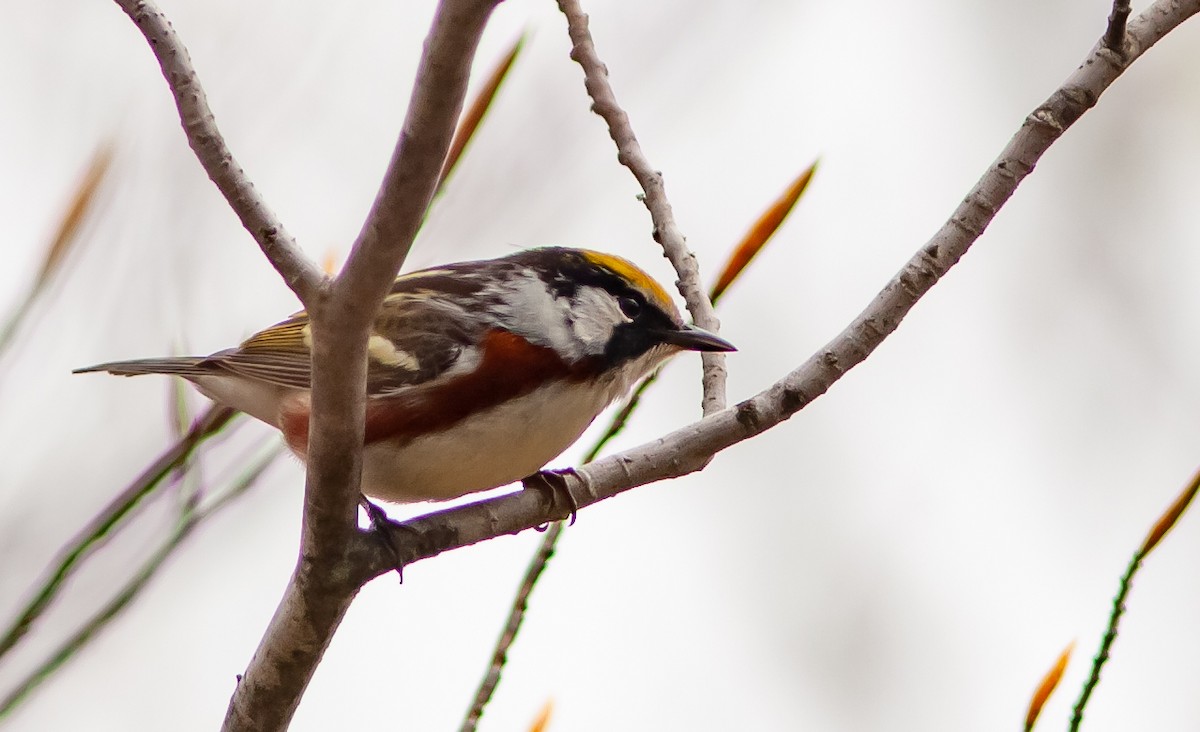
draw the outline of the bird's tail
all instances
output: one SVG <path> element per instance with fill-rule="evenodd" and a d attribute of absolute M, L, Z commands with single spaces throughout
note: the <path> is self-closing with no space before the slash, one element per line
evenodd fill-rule
<path fill-rule="evenodd" d="M 109 362 L 83 368 L 76 369 L 71 373 L 107 372 L 111 374 L 123 376 L 132 376 L 148 374 L 164 374 L 184 376 L 196 376 L 211 375 L 213 371 L 207 357 L 192 356 L 194 357 L 168 357 Z"/>

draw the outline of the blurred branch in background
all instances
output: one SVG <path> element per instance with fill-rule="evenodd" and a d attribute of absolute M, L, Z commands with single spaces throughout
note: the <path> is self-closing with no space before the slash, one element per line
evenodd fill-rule
<path fill-rule="evenodd" d="M 15 647 L 53 603 L 66 582 L 99 545 L 130 525 L 127 521 L 135 507 L 153 495 L 174 478 L 182 485 L 180 514 L 175 530 L 129 581 L 119 597 L 103 607 L 30 676 L 0 702 L 0 717 L 14 708 L 77 651 L 96 637 L 102 628 L 134 599 L 164 562 L 189 535 L 222 507 L 246 492 L 271 461 L 255 456 L 246 464 L 247 479 L 223 494 L 218 504 L 196 511 L 196 502 L 202 498 L 203 482 L 197 471 L 199 463 L 191 459 L 206 441 L 235 427 L 236 410 L 212 403 L 194 422 L 187 413 L 186 396 L 191 387 L 183 379 L 171 379 L 169 418 L 177 441 L 167 449 L 63 547 L 38 586 L 31 589 L 31 598 L 0 638 L 0 661 Z M 79 227 L 112 160 L 112 145 L 105 145 L 97 152 L 78 188 L 53 240 L 29 296 L 6 325 L 5 339 L 20 326 L 25 313 L 51 280 L 78 239 Z M 519 38 L 495 67 L 473 101 L 454 136 L 453 157 L 444 166 L 439 188 L 443 186 L 480 124 L 525 41 Z M 272 460 L 284 453 L 283 444 L 276 441 L 270 453 Z M 332 275 L 332 254 L 325 268 Z"/>
<path fill-rule="evenodd" d="M 202 522 L 212 517 L 254 486 L 266 471 L 284 452 L 283 446 L 275 439 L 262 440 L 240 475 L 226 486 L 214 492 L 214 498 L 206 504 L 202 501 L 208 491 L 201 485 L 181 503 L 175 525 L 170 533 L 117 593 L 42 661 L 0 701 L 0 720 L 13 710 L 34 690 L 97 635 L 142 592 L 165 563 Z M 189 462 L 179 468 L 186 471 L 195 463 Z"/>
<path fill-rule="evenodd" d="M 566 525 L 560 521 L 549 525 L 538 547 L 531 558 L 510 608 L 502 632 L 493 649 L 489 666 L 460 727 L 460 732 L 471 732 L 476 729 L 483 712 L 498 686 L 508 653 L 522 624 L 530 595 L 555 552 L 557 543 Z M 767 208 L 732 251 L 709 293 L 709 299 L 715 306 L 730 285 L 737 281 L 751 262 L 772 238 L 806 190 L 817 168 L 815 161 L 791 183 L 782 195 Z M 646 391 L 658 378 L 660 370 L 654 372 L 640 383 L 613 417 L 607 429 L 588 451 L 582 460 L 584 464 L 593 461 L 610 441 L 622 432 Z"/>
<path fill-rule="evenodd" d="M 0 635 L 0 662 L 20 643 L 57 598 L 68 580 L 97 548 L 128 526 L 136 507 L 173 478 L 184 482 L 184 509 L 188 518 L 179 525 L 187 527 L 157 553 L 125 590 L 122 600 L 109 605 L 83 627 L 31 677 L 25 680 L 0 703 L 0 717 L 10 711 L 35 687 L 92 637 L 117 612 L 133 599 L 169 554 L 211 510 L 195 511 L 195 503 L 200 497 L 195 486 L 189 486 L 188 473 L 198 464 L 190 458 L 206 440 L 225 431 L 236 412 L 214 404 L 190 425 L 179 388 L 177 384 L 170 418 L 178 439 L 60 549 L 38 585 L 30 590 L 30 598 Z M 73 193 L 26 294 L 7 317 L 0 335 L 0 359 L 12 348 L 17 333 L 26 326 L 35 304 L 44 296 L 73 253 L 84 241 L 80 234 L 86 220 L 95 210 L 97 195 L 110 170 L 115 148 L 111 142 L 99 145 Z"/>
<path fill-rule="evenodd" d="M 1068 104 L 1062 100 L 1052 100 L 1055 104 L 1046 103 L 1044 108 L 1040 108 L 1032 115 L 1028 124 L 1037 133 L 1032 136 L 1026 136 L 1025 142 L 1036 148 L 1043 141 L 1036 137 L 1050 128 L 1058 127 L 1058 134 L 1078 118 L 1078 114 L 1082 114 L 1086 108 L 1091 107 L 1099 92 L 1077 86 L 1068 89 L 1064 85 L 1064 89 L 1060 91 L 1063 97 L 1075 94 L 1087 96 L 1092 95 L 1091 100 L 1077 104 Z M 925 277 L 931 277 L 935 279 L 953 264 L 953 260 L 947 264 L 943 262 L 944 248 L 948 246 L 946 241 L 932 241 L 924 251 L 924 262 L 920 262 L 919 256 L 911 271 L 907 271 L 906 276 L 901 276 L 893 288 L 893 283 L 889 283 L 889 289 L 900 289 L 904 287 L 921 288 L 923 293 L 926 288 Z M 1105 642 L 1102 646 L 1102 652 L 1097 657 L 1097 665 L 1093 669 L 1093 678 L 1098 680 L 1099 667 L 1108 656 L 1108 649 L 1116 633 L 1117 620 L 1123 610 L 1123 600 L 1128 591 L 1130 582 L 1141 561 L 1170 527 L 1169 526 L 1159 532 L 1156 526 L 1156 532 L 1152 532 L 1134 560 L 1127 573 L 1122 579 L 1121 591 L 1114 605 L 1114 612 L 1111 619 L 1109 634 L 1105 635 Z M 956 211 L 948 226 L 959 228 L 970 234 L 972 240 L 976 238 L 990 220 L 990 216 L 983 216 L 979 211 L 988 208 L 988 205 L 995 204 L 997 197 L 987 196 L 982 192 L 972 192 L 971 197 L 968 197 L 968 205 L 960 212 Z M 1001 178 L 1013 178 L 1018 182 L 1029 171 L 1018 163 L 1024 163 L 1031 157 L 1027 155 L 1014 155 L 1010 157 L 1005 157 L 998 161 L 997 174 Z M 865 334 L 869 336 L 867 349 L 868 354 L 876 341 L 874 336 L 878 335 L 877 341 L 881 341 L 899 321 L 907 310 L 901 307 L 902 312 L 892 321 L 894 313 L 881 306 L 874 311 L 876 315 L 884 325 L 884 331 L 881 336 L 876 330 L 864 329 Z M 799 398 L 809 401 L 822 393 L 816 390 L 817 386 L 808 387 L 815 381 L 816 377 L 811 377 L 809 382 L 800 383 L 800 378 L 792 379 L 790 397 Z M 642 391 L 638 391 L 622 411 L 614 419 L 614 424 L 619 432 L 619 425 L 623 425 L 636 406 L 638 396 L 642 395 Z M 185 495 L 182 501 L 185 511 L 194 509 L 194 503 L 196 499 L 192 494 L 185 491 Z M 840 368 L 849 368 L 865 357 L 864 355 L 853 354 L 858 360 L 846 359 L 841 362 Z M 1081 711 L 1085 704 L 1087 695 L 1091 693 L 1091 688 L 1085 688 L 1085 693 L 1079 704 L 1078 713 L 1081 717 Z M 1165 30 L 1158 34 L 1158 29 L 1154 29 L 1154 32 L 1146 32 L 1146 37 L 1151 37 L 1151 42 L 1161 35 L 1165 35 Z M 550 552 L 540 552 L 542 566 L 553 551 L 553 544 L 550 544 Z M 511 636 L 516 634 L 516 628 L 520 628 L 521 619 L 518 615 L 515 625 L 510 625 L 512 629 L 509 640 L 511 643 Z M 838 357 L 832 348 L 821 355 L 834 359 L 834 366 Z M 1133 44 L 1133 59 L 1144 50 L 1144 46 L 1140 47 Z M 1075 116 L 1069 115 L 1056 115 L 1066 106 L 1072 113 L 1079 112 Z M 1172 524 L 1187 504 L 1185 501 L 1175 513 L 1175 518 L 1171 519 Z M 1004 200 L 1015 186 L 1015 181 L 1011 189 L 998 200 L 998 204 L 1002 205 Z M 601 442 L 589 457 L 589 460 L 597 454 L 602 444 Z M 958 247 L 960 251 L 956 252 L 954 259 L 958 258 L 966 247 Z M 522 613 L 524 606 L 524 599 L 518 599 L 518 604 Z M 202 489 L 203 484 L 196 484 L 197 490 L 196 497 Z M 503 665 L 503 652 L 495 657 L 501 659 L 499 663 Z M 1114 31 L 1114 24 L 1110 23 L 1110 36 Z M 1103 56 L 1102 62 L 1109 62 L 1108 56 Z M 1126 36 L 1122 32 L 1121 36 L 1122 46 Z M 1116 4 L 1113 17 L 1118 17 Z M 881 296 L 881 300 L 888 294 L 887 289 Z M 1140 25 L 1154 25 L 1150 21 Z M 1165 4 L 1156 4 L 1156 7 L 1165 7 Z M 1093 60 L 1089 58 L 1086 64 L 1092 64 Z M 551 531 L 557 533 L 557 524 Z M 85 545 L 79 553 L 87 551 Z M 71 566 L 67 565 L 65 571 L 70 571 Z M 1151 13 L 1147 13 L 1138 20 L 1146 17 Z M 647 388 L 647 384 L 643 384 L 641 389 Z M 1162 11 L 1161 15 L 1165 17 L 1166 11 Z M 874 328 L 875 323 L 867 323 Z M 1195 493 L 1195 485 L 1190 492 Z M 1102 92 L 1106 82 L 1103 86 L 1099 86 Z M 1177 20 L 1171 20 L 1171 23 L 1177 23 Z M 1076 102 L 1068 98 L 1067 102 Z M 1105 42 L 1110 41 L 1106 35 Z M 1039 149 L 1034 157 L 1040 154 Z M 1145 38 L 1141 38 L 1141 42 L 1145 42 Z M 998 205 L 994 205 L 994 209 L 998 209 Z M 1157 538 L 1152 537 L 1158 532 Z M 1032 162 L 1028 168 L 1032 169 Z M 895 306 L 895 299 L 891 304 Z M 0 348 L 0 355 L 2 355 L 2 348 Z M 1123 18 L 1120 23 L 1123 27 Z M 5 337 L 9 335 L 6 330 Z M 190 485 L 187 490 L 192 490 Z M 1103 66 L 1098 62 L 1097 66 Z M 1026 132 L 1022 127 L 1022 133 Z M 755 416 L 753 413 L 747 416 Z M 1113 44 L 1109 43 L 1110 49 Z M 1091 686 L 1095 685 L 1093 680 Z M 956 246 L 954 243 L 949 246 Z M 528 597 L 528 592 L 524 593 Z"/>
<path fill-rule="evenodd" d="M 251 461 L 244 476 L 207 507 L 199 507 L 205 491 L 193 456 L 209 438 L 223 433 L 237 412 L 214 404 L 189 426 L 184 394 L 188 386 L 181 380 L 172 380 L 171 422 L 178 439 L 68 542 L 59 552 L 40 585 L 30 591 L 32 596 L 0 638 L 0 659 L 17 646 L 58 597 L 68 579 L 78 571 L 92 552 L 127 527 L 136 507 L 166 485 L 177 482 L 182 486 L 180 512 L 172 532 L 110 601 L 103 605 L 0 701 L 0 718 L 7 715 L 44 681 L 90 641 L 139 595 L 163 564 L 199 525 L 247 491 L 284 449 L 278 442 Z M 4 355 L 36 303 L 42 297 L 80 239 L 79 232 L 87 214 L 91 212 L 99 188 L 109 170 L 113 155 L 112 145 L 99 147 L 78 185 L 27 294 L 6 319 L 0 335 L 0 356 Z M 495 68 L 463 117 L 446 160 L 438 185 L 440 193 L 477 129 L 522 47 L 524 38 L 518 39 Z"/>
<path fill-rule="evenodd" d="M 1114 598 L 1108 624 L 1093 662 L 1090 673 L 1074 706 L 1069 728 L 1070 732 L 1078 732 L 1082 722 L 1083 714 L 1093 692 L 1099 681 L 1100 671 L 1109 658 L 1112 646 L 1116 639 L 1120 618 L 1126 609 L 1125 602 L 1132 585 L 1132 581 L 1144 561 L 1166 535 L 1170 532 L 1187 509 L 1200 488 L 1200 471 L 1198 471 L 1175 500 L 1158 519 L 1135 554 L 1120 580 L 1118 592 Z"/>
<path fill-rule="evenodd" d="M 137 505 L 159 488 L 167 477 L 193 464 L 190 460 L 196 450 L 210 437 L 222 432 L 236 413 L 233 409 L 213 404 L 194 422 L 188 432 L 154 461 L 61 549 L 57 558 L 30 600 L 0 638 L 0 660 L 12 649 L 31 628 L 63 588 L 66 581 L 79 567 L 80 563 L 115 532 L 121 530 Z"/>
<path fill-rule="evenodd" d="M 510 47 L 507 53 L 496 63 L 484 84 L 476 93 L 472 101 L 460 118 L 440 175 L 435 196 L 440 195 L 470 142 L 473 138 L 523 47 L 526 39 L 526 34 L 522 34 Z"/>
<path fill-rule="evenodd" d="M 110 169 L 114 147 L 110 141 L 100 145 L 94 153 L 59 221 L 54 235 L 47 244 L 41 265 L 24 297 L 5 318 L 0 329 L 0 360 L 4 357 L 35 304 L 64 265 L 69 255 L 81 240 L 79 234 L 83 223 L 91 212 L 99 189 Z"/>

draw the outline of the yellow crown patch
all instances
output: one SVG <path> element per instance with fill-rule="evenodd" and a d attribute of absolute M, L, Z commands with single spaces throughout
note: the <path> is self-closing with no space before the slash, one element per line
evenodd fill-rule
<path fill-rule="evenodd" d="M 594 265 L 608 270 L 623 278 L 645 294 L 660 308 L 668 313 L 677 313 L 678 311 L 670 295 L 660 284 L 639 267 L 627 259 L 618 256 L 591 250 L 581 250 L 582 254 Z"/>

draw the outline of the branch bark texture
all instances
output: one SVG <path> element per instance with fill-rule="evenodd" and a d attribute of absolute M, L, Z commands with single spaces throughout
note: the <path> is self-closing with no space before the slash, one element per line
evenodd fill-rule
<path fill-rule="evenodd" d="M 157 59 L 175 101 L 188 142 L 200 163 L 240 220 L 286 283 L 307 307 L 326 278 L 320 268 L 307 258 L 262 198 L 233 156 L 218 128 L 185 46 L 163 14 L 151 0 L 115 0 L 145 37 Z"/>
<path fill-rule="evenodd" d="M 695 324 L 716 334 L 720 328 L 712 303 L 701 284 L 698 264 L 674 218 L 673 210 L 667 197 L 662 173 L 653 167 L 640 146 L 627 113 L 620 107 L 608 78 L 607 68 L 598 55 L 589 28 L 588 17 L 583 11 L 578 0 L 559 0 L 558 4 L 568 23 L 569 34 L 572 44 L 571 57 L 584 70 L 586 91 L 593 101 L 593 111 L 603 119 L 618 150 L 618 161 L 632 172 L 644 192 L 644 202 L 651 215 L 656 239 L 679 276 L 678 286 Z M 726 407 L 726 378 L 725 355 L 713 352 L 701 354 L 704 372 L 702 410 L 707 415 Z"/>
<path fill-rule="evenodd" d="M 433 195 L 465 96 L 474 52 L 496 0 L 443 0 L 439 5 L 423 51 L 407 114 L 384 181 L 341 274 L 308 304 L 313 332 L 312 408 L 300 560 L 280 605 L 231 701 L 225 722 L 226 730 L 286 729 L 324 652 L 357 591 L 367 579 L 359 550 L 378 546 L 356 540 L 367 370 L 366 344 L 372 322 L 415 237 Z"/>
<path fill-rule="evenodd" d="M 412 240 L 429 201 L 462 104 L 471 57 L 496 0 L 442 0 L 428 38 L 406 121 L 382 188 L 342 275 L 331 284 L 302 256 L 258 198 L 220 139 L 185 51 L 159 11 L 149 1 L 117 0 L 147 37 L 164 70 L 193 149 L 276 268 L 310 310 L 314 330 L 313 415 L 300 561 L 267 633 L 231 699 L 225 730 L 285 729 L 334 631 L 362 583 L 392 568 L 396 557 L 372 534 L 356 529 L 356 508 L 364 405 L 367 329 Z M 1025 119 L 1025 123 L 935 236 L 917 251 L 868 306 L 840 335 L 777 383 L 734 407 L 721 409 L 723 383 L 716 371 L 706 376 L 705 418 L 630 451 L 588 464 L 566 479 L 581 508 L 641 484 L 698 471 L 719 451 L 773 427 L 810 403 L 873 351 L 895 329 L 914 304 L 963 256 L 1046 150 L 1140 54 L 1200 8 L 1200 0 L 1160 0 L 1127 25 L 1121 54 L 1100 42 L 1066 83 Z M 640 152 L 627 119 L 616 105 L 586 31 L 586 20 L 574 0 L 560 0 L 596 109 L 608 122 L 622 160 L 642 182 L 658 237 L 680 270 L 689 307 L 701 327 L 715 327 L 715 318 L 694 277 L 695 267 L 662 194 L 662 181 Z M 521 492 L 422 517 L 409 523 L 413 536 L 400 536 L 397 543 L 411 547 L 411 561 L 567 516 L 538 491 Z"/>
<path fill-rule="evenodd" d="M 1114 53 L 1101 39 L 1067 81 L 1026 118 L 1022 126 L 932 239 L 919 249 L 865 309 L 846 329 L 792 372 L 753 397 L 624 453 L 603 458 L 576 469 L 574 476 L 564 476 L 580 508 L 641 485 L 698 471 L 719 451 L 778 425 L 818 397 L 883 342 L 920 298 L 966 253 L 1048 148 L 1091 107 L 1124 70 L 1157 41 L 1200 10 L 1200 0 L 1159 0 L 1127 25 L 1125 54 Z M 414 562 L 459 547 L 566 518 L 567 511 L 554 508 L 545 497 L 533 491 L 524 491 L 424 516 L 407 523 L 414 536 L 398 535 L 397 541 L 412 548 L 401 561 Z M 390 570 L 389 557 L 373 557 L 372 575 Z"/>

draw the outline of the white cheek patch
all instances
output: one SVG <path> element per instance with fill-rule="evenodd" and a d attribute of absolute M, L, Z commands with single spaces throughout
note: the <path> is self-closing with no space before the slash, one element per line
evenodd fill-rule
<path fill-rule="evenodd" d="M 617 325 L 631 321 L 622 311 L 615 298 L 605 290 L 594 287 L 580 287 L 572 300 L 570 313 L 571 328 L 585 355 L 599 355 L 603 354 Z"/>
<path fill-rule="evenodd" d="M 535 344 L 552 348 L 569 360 L 576 360 L 582 356 L 579 346 L 568 327 L 567 313 L 568 307 L 566 301 L 554 298 L 540 278 L 531 273 L 525 273 L 505 285 L 502 304 L 498 306 L 505 327 Z"/>

